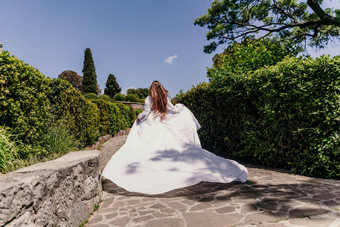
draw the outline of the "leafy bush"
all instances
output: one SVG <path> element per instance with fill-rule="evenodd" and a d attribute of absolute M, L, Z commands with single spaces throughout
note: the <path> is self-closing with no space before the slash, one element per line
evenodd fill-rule
<path fill-rule="evenodd" d="M 137 118 L 139 114 L 143 112 L 143 110 L 141 109 L 135 109 L 135 114 L 136 118 Z"/>
<path fill-rule="evenodd" d="M 136 119 L 137 117 L 137 112 L 132 106 L 128 106 L 130 110 L 129 109 L 131 124 L 130 122 L 131 127 L 132 125 Z"/>
<path fill-rule="evenodd" d="M 56 120 L 61 119 L 65 119 L 67 123 L 68 129 L 83 146 L 87 145 L 91 141 L 94 139 L 89 137 L 96 135 L 99 127 L 99 124 L 93 127 L 87 128 L 89 125 L 99 123 L 99 120 L 91 119 L 92 122 L 86 122 L 87 118 L 85 118 L 86 112 L 87 111 L 91 110 L 93 117 L 98 117 L 99 119 L 99 114 L 96 114 L 97 110 L 87 106 L 88 102 L 81 94 L 78 90 L 74 89 L 72 85 L 63 80 L 57 79 L 52 79 L 50 87 L 51 87 L 51 91 L 49 94 L 50 103 L 52 104 L 52 112 L 53 116 L 56 116 Z"/>
<path fill-rule="evenodd" d="M 132 123 L 134 119 L 133 120 L 131 114 L 131 110 L 132 108 L 130 106 L 119 103 L 116 103 L 116 104 L 118 108 L 114 110 L 117 111 L 118 111 L 116 115 L 117 115 L 117 119 L 116 126 L 121 129 L 127 128 L 131 127 Z"/>
<path fill-rule="evenodd" d="M 109 102 L 102 99 L 97 99 L 99 100 L 92 100 L 92 102 L 96 104 L 99 110 L 100 115 L 99 125 L 99 129 L 100 135 L 105 135 L 109 134 L 110 122 L 110 117 L 112 105 L 114 105 L 114 104 Z"/>
<path fill-rule="evenodd" d="M 17 168 L 55 157 L 73 148 L 78 145 L 82 147 L 95 142 L 99 135 L 109 133 L 113 134 L 118 131 L 131 126 L 132 119 L 136 113 L 131 108 L 122 104 L 117 105 L 112 102 L 108 102 L 107 96 L 98 96 L 94 94 L 84 94 L 90 99 L 87 99 L 66 80 L 47 78 L 37 70 L 14 57 L 9 52 L 5 51 L 0 56 L 0 127 L 4 126 L 17 134 L 15 144 L 10 141 L 11 134 L 2 130 L 0 132 L 1 139 L 0 162 L 0 171 L 7 171 L 13 168 Z M 15 163 L 11 161 L 15 158 Z M 56 124 L 50 124 L 51 121 Z"/>
<path fill-rule="evenodd" d="M 135 102 L 139 102 L 139 97 L 138 99 L 137 95 L 133 94 L 129 94 L 125 97 L 125 101 Z"/>
<path fill-rule="evenodd" d="M 112 100 L 110 96 L 103 94 L 105 95 L 99 95 L 98 98 L 101 99 L 111 102 L 114 102 L 113 98 Z"/>
<path fill-rule="evenodd" d="M 253 75 L 254 80 L 247 90 L 252 96 L 259 98 L 253 103 L 257 106 L 258 114 L 257 123 L 253 129 L 248 131 L 247 139 L 244 143 L 247 154 L 254 152 L 254 161 L 272 165 L 288 167 L 296 171 L 304 174 L 328 178 L 332 177 L 340 179 L 340 89 L 340 57 L 331 58 L 327 57 L 322 57 L 314 60 L 309 58 L 304 60 L 289 58 L 273 67 L 255 71 Z"/>
<path fill-rule="evenodd" d="M 136 95 L 136 97 L 140 99 L 144 99 L 151 94 L 150 91 L 150 89 L 148 88 L 141 88 L 133 89 L 135 88 L 131 88 L 127 90 L 127 95 L 132 94 Z"/>
<path fill-rule="evenodd" d="M 306 175 L 340 179 L 340 77 L 340 57 L 322 57 L 314 60 L 309 58 L 305 59 L 298 59 L 290 57 L 275 65 L 261 68 L 255 71 L 249 71 L 245 74 L 224 73 L 215 77 L 211 84 L 204 83 L 195 87 L 178 99 L 190 108 L 198 119 L 202 126 L 200 133 L 202 145 L 216 153 L 257 163 L 262 165 L 287 168 Z"/>
<path fill-rule="evenodd" d="M 40 143 L 44 134 L 46 133 L 48 121 L 50 117 L 50 108 L 48 96 L 50 89 L 50 80 L 47 78 L 36 69 L 10 55 L 9 51 L 4 51 L 0 56 L 0 125 L 7 126 L 13 130 L 18 134 L 18 138 L 26 143 Z"/>
<path fill-rule="evenodd" d="M 94 103 L 98 106 L 100 113 L 100 134 L 102 135 L 111 134 L 113 135 L 119 131 L 119 130 L 131 127 L 131 126 L 133 122 L 136 118 L 136 114 L 133 108 L 130 106 L 119 103 L 114 103 L 103 100 L 93 100 Z"/>
<path fill-rule="evenodd" d="M 117 94 L 116 94 L 113 99 L 116 101 L 125 101 L 125 97 L 127 97 L 123 94 L 119 94 L 121 93 Z"/>
<path fill-rule="evenodd" d="M 80 141 L 85 141 L 85 144 L 93 144 L 98 137 L 99 135 L 99 129 L 100 113 L 98 108 L 96 104 L 91 102 L 90 100 L 86 100 L 86 102 L 84 114 L 84 120 L 81 125 L 82 131 L 81 138 L 83 139 Z"/>
<path fill-rule="evenodd" d="M 99 98 L 97 94 L 93 93 L 84 93 L 83 96 L 87 99 L 92 99 L 90 100 L 94 99 L 98 99 Z"/>

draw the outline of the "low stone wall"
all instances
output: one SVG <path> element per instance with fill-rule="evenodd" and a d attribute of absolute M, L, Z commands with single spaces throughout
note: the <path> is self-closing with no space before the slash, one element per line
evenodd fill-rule
<path fill-rule="evenodd" d="M 79 223 L 87 219 L 88 215 L 93 211 L 93 205 L 99 202 L 99 196 L 102 190 L 100 178 L 100 151 L 96 150 L 81 151 L 71 152 L 57 159 L 23 168 L 13 172 L 0 176 L 0 226 L 79 226 Z"/>

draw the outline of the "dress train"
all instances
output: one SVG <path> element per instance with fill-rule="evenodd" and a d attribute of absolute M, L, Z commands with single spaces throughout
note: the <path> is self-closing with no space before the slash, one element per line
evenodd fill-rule
<path fill-rule="evenodd" d="M 147 194 L 158 194 L 179 188 L 194 185 L 202 181 L 226 183 L 237 181 L 245 182 L 247 180 L 248 172 L 244 166 L 233 160 L 223 158 L 212 153 L 202 148 L 198 137 L 197 130 L 201 127 L 192 113 L 188 108 L 181 104 L 172 105 L 168 98 L 168 111 L 165 119 L 162 121 L 155 111 L 151 110 L 152 102 L 151 97 L 147 97 L 145 102 L 144 111 L 138 116 L 140 123 L 135 122 L 132 127 L 125 143 L 112 157 L 104 169 L 102 175 L 107 179 L 109 179 L 121 187 L 131 192 L 137 192 Z"/>

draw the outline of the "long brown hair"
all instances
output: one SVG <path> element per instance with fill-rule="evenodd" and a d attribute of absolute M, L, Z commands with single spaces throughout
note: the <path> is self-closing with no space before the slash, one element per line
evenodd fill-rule
<path fill-rule="evenodd" d="M 161 119 L 164 119 L 166 114 L 167 108 L 167 97 L 168 91 L 163 87 L 159 81 L 156 80 L 152 82 L 150 89 L 152 101 L 152 110 L 155 110 L 161 117 Z"/>

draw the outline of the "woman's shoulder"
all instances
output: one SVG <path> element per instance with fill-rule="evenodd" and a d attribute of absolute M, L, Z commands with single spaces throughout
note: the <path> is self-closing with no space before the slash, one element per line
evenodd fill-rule
<path fill-rule="evenodd" d="M 145 99 L 145 103 L 151 103 L 152 101 L 152 100 L 151 96 L 147 96 Z"/>

